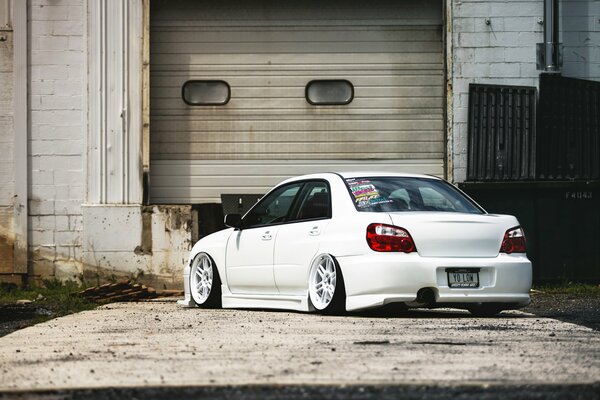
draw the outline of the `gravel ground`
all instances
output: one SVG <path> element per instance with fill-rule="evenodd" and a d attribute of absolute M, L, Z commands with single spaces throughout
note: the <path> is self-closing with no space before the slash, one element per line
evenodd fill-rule
<path fill-rule="evenodd" d="M 599 332 L 600 329 L 600 295 L 551 294 L 545 293 L 533 293 L 532 298 L 532 303 L 526 308 L 522 310 L 539 316 L 557 319 L 563 321 L 573 323 L 591 328 Z"/>
<path fill-rule="evenodd" d="M 557 319 L 563 321 L 573 323 L 591 328 L 595 330 L 600 330 L 600 295 L 549 294 L 535 291 L 532 295 L 532 304 L 521 310 L 539 316 Z M 52 310 L 31 303 L 26 305 L 0 305 L 0 337 L 32 325 L 39 316 L 52 316 Z M 382 310 L 373 313 L 381 316 L 392 315 L 396 310 Z"/>
<path fill-rule="evenodd" d="M 464 311 L 447 309 L 411 311 L 393 315 L 371 313 L 339 317 L 281 311 L 184 309 L 171 300 L 140 303 L 117 303 L 56 319 L 15 332 L 0 339 L 0 390 L 38 390 L 62 388 L 79 389 L 119 387 L 266 385 L 427 385 L 433 383 L 442 385 L 465 384 L 588 384 L 597 382 L 600 375 L 600 333 L 585 327 L 516 311 L 505 312 L 495 318 L 474 318 Z"/>
<path fill-rule="evenodd" d="M 600 296 L 533 293 L 533 303 L 523 311 L 536 316 L 513 311 L 504 313 L 498 318 L 474 318 L 464 311 L 440 310 L 413 310 L 398 314 L 398 310 L 388 309 L 343 317 L 330 317 L 289 312 L 181 309 L 171 301 L 114 304 L 40 324 L 0 339 L 0 399 L 76 399 L 97 400 L 126 398 L 161 399 L 225 399 L 229 400 L 316 399 L 455 399 L 459 400 L 518 399 L 600 399 Z M 0 308 L 0 335 L 28 325 L 37 317 L 50 311 L 30 305 Z"/>
<path fill-rule="evenodd" d="M 9 393 L 0 393 L 0 399 L 23 400 L 117 400 L 125 399 L 164 400 L 191 400 L 195 399 L 212 400 L 220 399 L 233 400 L 271 400 L 280 399 L 319 400 L 323 399 L 336 400 L 430 400 L 492 400 L 521 399 L 544 400 L 600 400 L 600 384 L 584 385 L 552 385 L 464 385 L 448 386 L 426 385 L 401 385 L 391 386 L 387 385 L 367 386 L 362 385 L 340 386 L 329 385 L 321 386 L 304 385 L 300 386 L 263 386 L 259 385 L 247 386 L 212 387 L 166 387 L 120 388 L 70 390 L 56 390 L 35 392 Z"/>

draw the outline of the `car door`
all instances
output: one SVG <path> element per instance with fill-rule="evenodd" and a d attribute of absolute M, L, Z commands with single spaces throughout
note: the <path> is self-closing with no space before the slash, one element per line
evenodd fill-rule
<path fill-rule="evenodd" d="M 239 294 L 274 294 L 278 293 L 273 274 L 274 249 L 275 239 L 282 223 L 285 222 L 303 183 L 299 182 L 279 187 L 272 191 L 245 215 L 242 221 L 242 228 L 235 231 L 228 240 L 226 252 L 226 270 L 228 286 L 232 293 Z"/>
<path fill-rule="evenodd" d="M 274 272 L 275 282 L 281 294 L 296 295 L 301 295 L 306 293 L 308 281 L 308 273 L 311 261 L 318 252 L 320 240 L 331 218 L 331 198 L 329 184 L 325 181 L 309 181 L 305 185 L 298 197 L 296 204 L 290 215 L 290 221 L 279 228 L 275 242 L 274 261 Z"/>

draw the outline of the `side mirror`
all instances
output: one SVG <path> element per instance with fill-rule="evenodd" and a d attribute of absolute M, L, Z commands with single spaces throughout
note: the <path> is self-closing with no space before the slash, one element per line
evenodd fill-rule
<path fill-rule="evenodd" d="M 227 214 L 224 219 L 224 223 L 226 226 L 238 229 L 242 227 L 242 221 L 241 214 Z"/>

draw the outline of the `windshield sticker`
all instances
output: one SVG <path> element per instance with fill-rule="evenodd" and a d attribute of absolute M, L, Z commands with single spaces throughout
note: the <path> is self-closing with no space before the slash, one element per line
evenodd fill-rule
<path fill-rule="evenodd" d="M 355 199 L 356 206 L 360 208 L 364 208 L 373 206 L 378 204 L 387 203 L 391 202 L 391 200 L 387 199 L 381 195 L 371 181 L 367 180 L 347 180 L 348 185 L 352 194 Z"/>

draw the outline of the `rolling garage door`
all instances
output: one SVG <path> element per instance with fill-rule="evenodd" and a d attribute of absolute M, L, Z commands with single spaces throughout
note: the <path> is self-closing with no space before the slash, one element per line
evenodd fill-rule
<path fill-rule="evenodd" d="M 368 170 L 405 171 L 444 175 L 444 110 L 442 34 L 442 2 L 438 0 L 365 1 L 244 1 L 240 0 L 196 1 L 152 0 L 151 5 L 151 150 L 150 200 L 154 203 L 175 203 L 179 204 L 218 202 L 222 193 L 263 193 L 274 184 L 295 174 L 340 170 Z M 311 104 L 307 99 L 307 85 L 315 80 L 317 89 L 338 90 L 334 105 Z M 189 80 L 199 81 L 188 94 L 198 93 L 204 105 L 188 105 L 182 98 L 182 87 Z M 216 103 L 203 94 L 208 87 L 219 98 Z"/>

